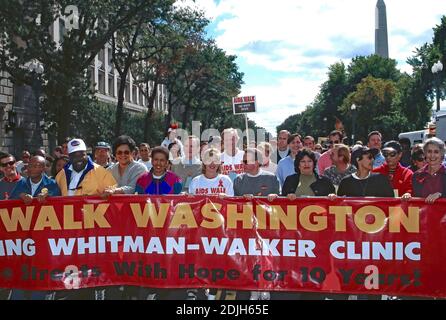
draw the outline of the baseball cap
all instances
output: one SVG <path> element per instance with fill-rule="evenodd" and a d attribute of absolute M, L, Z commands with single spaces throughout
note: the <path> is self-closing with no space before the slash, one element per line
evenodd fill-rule
<path fill-rule="evenodd" d="M 82 139 L 73 139 L 68 142 L 68 153 L 70 154 L 79 151 L 86 151 L 87 149 L 85 143 Z"/>
<path fill-rule="evenodd" d="M 107 142 L 101 141 L 99 142 L 97 142 L 95 146 L 95 149 L 111 149 L 110 143 L 109 145 Z"/>
<path fill-rule="evenodd" d="M 389 142 L 385 143 L 383 149 L 388 148 L 392 148 L 398 152 L 399 154 L 402 150 L 402 148 L 400 143 L 396 141 L 387 141 Z"/>

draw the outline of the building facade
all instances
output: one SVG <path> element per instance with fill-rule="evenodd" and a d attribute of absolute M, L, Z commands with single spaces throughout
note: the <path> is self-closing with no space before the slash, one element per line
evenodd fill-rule
<path fill-rule="evenodd" d="M 0 71 L 0 150 L 20 157 L 22 150 L 33 151 L 43 147 L 49 153 L 56 144 L 56 137 L 48 136 L 41 128 L 44 123 L 40 115 L 39 100 L 36 94 L 36 88 L 29 86 L 17 86 L 12 83 L 7 73 Z M 120 82 L 119 74 L 113 66 L 111 46 L 107 44 L 98 54 L 90 68 L 91 83 L 99 100 L 111 104 L 116 104 Z M 124 107 L 134 112 L 147 112 L 148 102 L 141 89 L 135 82 L 133 76 L 129 72 L 124 95 Z M 167 92 L 164 85 L 158 85 L 154 108 L 157 112 L 167 112 Z M 61 44 L 65 30 L 63 18 L 59 18 L 54 22 L 50 33 L 57 45 Z M 146 92 L 149 87 L 149 93 L 153 88 L 153 83 L 147 83 L 143 87 Z"/>

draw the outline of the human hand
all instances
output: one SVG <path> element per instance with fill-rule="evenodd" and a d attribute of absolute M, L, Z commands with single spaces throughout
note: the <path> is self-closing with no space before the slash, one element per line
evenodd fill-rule
<path fill-rule="evenodd" d="M 430 194 L 425 200 L 425 202 L 429 204 L 433 204 L 437 199 L 441 197 L 441 193 L 440 192 L 436 192 L 438 193 Z"/>
<path fill-rule="evenodd" d="M 297 198 L 296 194 L 292 193 L 291 193 L 287 195 L 287 199 L 293 201 L 297 199 Z"/>
<path fill-rule="evenodd" d="M 279 197 L 279 195 L 277 194 L 268 194 L 267 198 L 269 202 L 271 202 Z"/>

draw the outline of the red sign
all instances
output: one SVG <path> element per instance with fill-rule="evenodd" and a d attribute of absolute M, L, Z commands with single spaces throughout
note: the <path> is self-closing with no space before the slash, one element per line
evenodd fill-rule
<path fill-rule="evenodd" d="M 281 198 L 269 203 L 266 199 L 229 198 L 222 200 L 216 197 L 194 196 L 113 196 L 107 201 L 94 197 L 56 197 L 41 205 L 36 202 L 27 207 L 20 201 L 2 201 L 0 211 L 0 287 L 45 290 L 115 285 L 134 285 L 167 288 L 184 288 L 205 287 L 247 290 L 270 290 L 429 296 L 446 297 L 446 278 L 443 273 L 446 260 L 446 201 L 442 200 L 433 205 L 427 205 L 421 199 L 403 203 L 398 199 L 341 199 L 333 201 L 323 198 L 307 198 L 291 201 Z"/>
<path fill-rule="evenodd" d="M 255 96 L 246 96 L 244 97 L 233 97 L 233 113 L 236 114 L 247 113 L 252 112 L 256 112 L 256 100 Z"/>

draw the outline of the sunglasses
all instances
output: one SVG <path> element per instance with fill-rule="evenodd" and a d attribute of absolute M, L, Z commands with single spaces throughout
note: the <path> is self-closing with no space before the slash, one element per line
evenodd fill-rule
<path fill-rule="evenodd" d="M 11 161 L 6 163 L 1 163 L 1 165 L 0 163 L 1 167 L 7 167 L 9 164 L 9 166 L 13 166 L 15 163 L 15 161 Z"/>
<path fill-rule="evenodd" d="M 416 158 L 415 161 L 422 162 L 426 161 L 425 160 L 425 158 L 423 157 L 418 157 L 420 158 Z"/>
<path fill-rule="evenodd" d="M 124 155 L 122 154 L 126 155 L 130 155 L 131 151 L 127 150 L 123 151 L 119 150 L 121 151 L 117 151 L 116 154 L 119 155 Z"/>
<path fill-rule="evenodd" d="M 386 152 L 385 151 L 383 152 L 382 153 L 385 158 L 392 157 L 392 158 L 396 156 L 397 154 L 397 152 L 396 151 Z"/>

